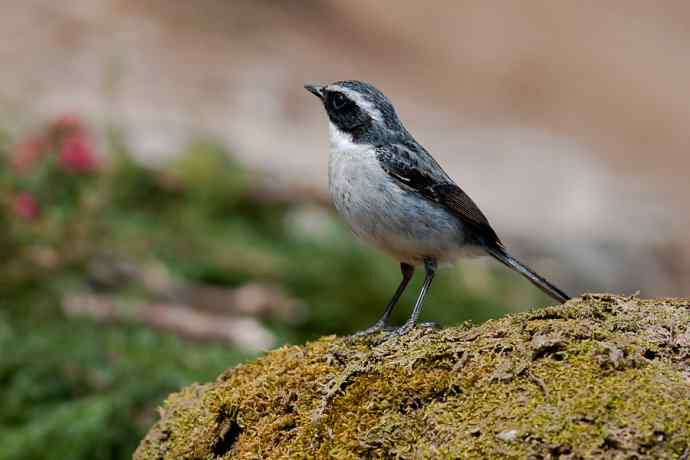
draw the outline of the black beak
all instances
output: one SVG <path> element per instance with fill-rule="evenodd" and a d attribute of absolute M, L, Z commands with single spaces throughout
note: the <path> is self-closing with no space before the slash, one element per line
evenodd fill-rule
<path fill-rule="evenodd" d="M 323 86 L 319 85 L 310 85 L 308 84 L 303 87 L 308 91 L 313 94 L 320 99 L 323 100 Z"/>

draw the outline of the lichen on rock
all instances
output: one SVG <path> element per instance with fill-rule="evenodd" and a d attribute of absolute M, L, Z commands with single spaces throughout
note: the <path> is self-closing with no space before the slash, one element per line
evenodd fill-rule
<path fill-rule="evenodd" d="M 161 410 L 161 416 L 134 454 L 136 460 L 173 459 L 286 458 L 347 458 L 388 457 L 411 458 L 679 458 L 690 453 L 690 301 L 674 299 L 645 300 L 609 295 L 586 295 L 562 305 L 509 316 L 471 328 L 467 325 L 439 330 L 417 329 L 408 335 L 384 341 L 377 335 L 368 340 L 325 337 L 302 346 L 287 346 L 225 372 L 213 383 L 192 386 L 170 396 Z"/>

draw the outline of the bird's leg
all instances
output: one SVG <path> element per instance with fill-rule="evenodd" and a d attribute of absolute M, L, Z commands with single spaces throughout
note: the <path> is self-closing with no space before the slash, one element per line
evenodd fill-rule
<path fill-rule="evenodd" d="M 397 302 L 409 283 L 414 273 L 414 267 L 405 263 L 401 263 L 400 266 L 401 272 L 403 277 L 393 296 L 388 303 L 380 319 L 373 325 L 367 329 L 354 334 L 350 337 L 360 337 L 369 335 L 382 330 L 386 330 L 388 327 L 388 320 L 393 309 Z"/>
<path fill-rule="evenodd" d="M 412 330 L 416 325 L 427 293 L 433 280 L 437 266 L 435 259 L 425 259 L 424 263 L 425 265 L 426 277 L 410 317 L 406 323 L 401 327 L 393 331 L 390 335 L 400 336 L 405 334 Z"/>

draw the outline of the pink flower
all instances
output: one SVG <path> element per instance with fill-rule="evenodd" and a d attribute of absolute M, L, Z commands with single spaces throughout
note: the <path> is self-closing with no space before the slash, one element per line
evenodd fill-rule
<path fill-rule="evenodd" d="M 77 134 L 81 134 L 83 131 L 83 125 L 81 120 L 76 115 L 65 114 L 53 121 L 50 125 L 49 130 L 56 135 L 61 136 Z"/>
<path fill-rule="evenodd" d="M 97 168 L 97 162 L 91 145 L 83 135 L 79 134 L 67 138 L 61 143 L 59 155 L 59 162 L 62 167 L 67 170 L 79 173 L 93 173 Z"/>
<path fill-rule="evenodd" d="M 12 165 L 16 172 L 19 173 L 27 171 L 42 155 L 47 143 L 44 137 L 40 136 L 37 136 L 15 146 L 12 161 Z"/>
<path fill-rule="evenodd" d="M 16 215 L 26 220 L 32 221 L 37 219 L 40 214 L 40 207 L 36 199 L 31 193 L 24 192 L 14 196 L 13 208 Z"/>

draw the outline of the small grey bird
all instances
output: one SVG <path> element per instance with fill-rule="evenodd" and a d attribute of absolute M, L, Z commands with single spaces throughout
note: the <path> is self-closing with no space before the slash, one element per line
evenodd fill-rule
<path fill-rule="evenodd" d="M 379 320 L 371 327 L 355 335 L 365 335 L 388 328 L 388 319 L 396 303 L 410 281 L 416 266 L 424 265 L 426 277 L 410 317 L 402 327 L 394 330 L 392 334 L 403 335 L 415 327 L 426 295 L 438 265 L 451 263 L 460 257 L 475 257 L 487 254 L 519 273 L 559 303 L 570 299 L 565 293 L 510 255 L 483 213 L 474 202 L 448 175 L 427 151 L 405 128 L 388 98 L 380 91 L 366 82 L 349 80 L 325 85 L 304 85 L 306 89 L 322 101 L 330 121 L 329 188 L 336 208 L 347 221 L 356 235 L 380 248 L 400 262 L 402 280 Z"/>

